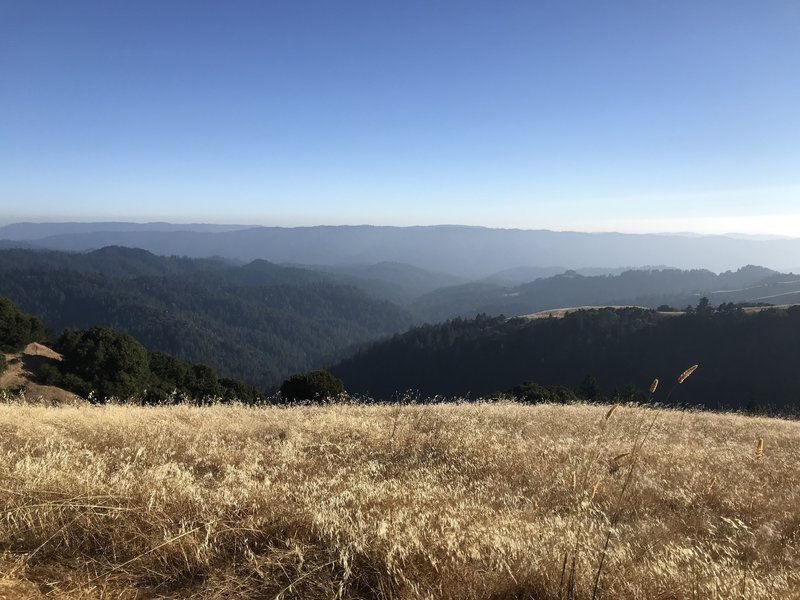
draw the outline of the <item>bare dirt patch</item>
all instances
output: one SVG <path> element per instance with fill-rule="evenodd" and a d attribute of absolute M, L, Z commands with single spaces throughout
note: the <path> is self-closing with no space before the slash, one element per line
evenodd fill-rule
<path fill-rule="evenodd" d="M 22 352 L 4 355 L 8 366 L 4 373 L 0 374 L 0 390 L 4 390 L 29 402 L 38 402 L 57 405 L 83 403 L 80 397 L 68 391 L 58 387 L 40 384 L 36 381 L 41 369 L 45 365 L 54 365 L 62 360 L 61 355 L 44 345 L 35 342 L 28 345 Z"/>

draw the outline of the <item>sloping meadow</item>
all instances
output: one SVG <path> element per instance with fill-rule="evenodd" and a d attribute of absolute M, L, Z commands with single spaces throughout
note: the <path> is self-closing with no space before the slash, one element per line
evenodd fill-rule
<path fill-rule="evenodd" d="M 0 405 L 0 597 L 113 598 L 493 599 L 620 598 L 800 598 L 800 422 L 629 406 L 478 404 L 391 406 L 334 405 L 317 407 L 148 407 L 116 406 L 41 407 L 15 403 Z"/>

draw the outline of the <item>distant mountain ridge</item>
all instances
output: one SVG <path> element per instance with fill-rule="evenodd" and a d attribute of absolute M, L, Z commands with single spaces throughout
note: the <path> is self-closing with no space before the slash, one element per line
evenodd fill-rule
<path fill-rule="evenodd" d="M 696 304 L 700 297 L 707 296 L 714 305 L 731 302 L 765 302 L 773 304 L 794 303 L 800 296 L 800 276 L 780 273 L 763 267 L 749 265 L 734 271 L 727 271 L 719 274 L 703 269 L 685 271 L 676 269 L 630 270 L 618 274 L 585 276 L 575 271 L 569 271 L 513 287 L 507 287 L 481 282 L 441 288 L 416 299 L 409 307 L 427 322 L 436 322 L 455 317 L 472 317 L 481 313 L 493 315 L 517 316 L 546 310 L 578 306 L 634 305 L 655 308 L 663 304 L 679 307 Z"/>
<path fill-rule="evenodd" d="M 138 232 L 155 231 L 168 232 L 177 231 L 216 232 L 235 231 L 249 228 L 253 225 L 230 225 L 197 223 L 193 224 L 175 224 L 164 222 L 139 223 L 131 222 L 115 222 L 80 223 L 75 222 L 47 223 L 22 222 L 0 226 L 0 239 L 14 241 L 31 241 L 58 235 L 72 235 L 99 232 Z"/>
<path fill-rule="evenodd" d="M 323 265 L 396 262 L 469 279 L 488 277 L 499 272 L 520 267 L 552 267 L 557 265 L 567 269 L 667 264 L 680 268 L 703 268 L 715 271 L 734 269 L 744 264 L 760 264 L 776 270 L 788 270 L 800 263 L 800 239 L 738 239 L 722 236 L 698 236 L 604 233 L 557 232 L 544 230 L 498 229 L 458 226 L 426 226 L 404 227 L 376 226 L 256 227 L 224 230 L 225 226 L 194 226 L 211 230 L 192 230 L 190 225 L 146 227 L 121 224 L 95 224 L 92 231 L 61 232 L 55 235 L 45 235 L 47 224 L 36 226 L 28 224 L 26 230 L 19 225 L 10 225 L 0 229 L 0 240 L 12 235 L 20 242 L 34 242 L 38 246 L 59 250 L 84 251 L 114 245 L 143 248 L 156 254 L 196 257 L 216 256 L 245 261 L 264 259 L 274 263 L 295 263 Z M 28 238 L 22 240 L 20 231 L 27 231 Z M 82 229 L 92 229 L 86 224 L 81 224 Z"/>

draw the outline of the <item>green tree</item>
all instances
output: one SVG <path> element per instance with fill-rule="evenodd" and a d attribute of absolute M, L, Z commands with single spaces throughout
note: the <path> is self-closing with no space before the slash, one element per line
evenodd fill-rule
<path fill-rule="evenodd" d="M 151 379 L 147 387 L 146 399 L 148 403 L 161 403 L 168 399 L 181 400 L 181 395 L 188 394 L 188 386 L 192 378 L 191 365 L 166 353 L 156 351 L 149 353 L 149 366 L 151 374 Z"/>
<path fill-rule="evenodd" d="M 222 378 L 218 381 L 223 390 L 223 397 L 225 401 L 237 401 L 245 403 L 252 403 L 258 400 L 259 396 L 258 391 L 253 387 L 238 380 L 229 378 Z"/>
<path fill-rule="evenodd" d="M 579 387 L 578 390 L 579 395 L 586 400 L 593 401 L 600 399 L 601 395 L 601 391 L 597 379 L 593 376 L 589 375 L 584 378 Z"/>
<path fill-rule="evenodd" d="M 16 304 L 6 297 L 0 297 L 0 352 L 17 352 L 30 343 L 43 341 L 46 337 L 46 329 L 40 320 L 21 311 Z"/>
<path fill-rule="evenodd" d="M 223 390 L 218 378 L 214 370 L 206 365 L 199 364 L 191 366 L 191 379 L 187 390 L 191 398 L 197 402 L 206 402 L 213 399 L 220 399 L 223 395 Z"/>
<path fill-rule="evenodd" d="M 697 314 L 705 315 L 709 314 L 715 310 L 711 307 L 709 298 L 703 296 L 699 301 L 696 310 Z"/>
<path fill-rule="evenodd" d="M 126 399 L 143 394 L 151 378 L 147 350 L 132 337 L 105 327 L 94 327 L 88 330 L 75 332 L 71 331 L 65 332 L 58 341 L 57 348 L 63 357 L 61 368 L 66 375 L 64 381 L 77 393 L 87 395 L 93 391 L 98 401 L 102 402 L 112 398 Z"/>
<path fill-rule="evenodd" d="M 545 387 L 530 381 L 526 381 L 518 385 L 508 391 L 518 401 L 528 403 L 541 403 L 548 402 L 565 404 L 563 403 L 575 402 L 579 399 L 572 389 L 562 386 L 549 386 Z"/>
<path fill-rule="evenodd" d="M 318 400 L 337 397 L 345 393 L 344 383 L 326 370 L 319 370 L 310 372 L 297 374 L 284 381 L 280 388 L 281 397 L 286 401 Z"/>

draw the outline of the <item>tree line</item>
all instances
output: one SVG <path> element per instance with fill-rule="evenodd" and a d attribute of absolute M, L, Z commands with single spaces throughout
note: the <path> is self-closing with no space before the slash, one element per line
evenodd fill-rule
<path fill-rule="evenodd" d="M 158 351 L 149 351 L 132 337 L 107 327 L 95 327 L 85 330 L 66 330 L 58 338 L 52 338 L 39 319 L 24 312 L 8 298 L 0 297 L 0 351 L 7 353 L 19 352 L 32 342 L 46 343 L 62 356 L 62 360 L 40 365 L 35 376 L 39 383 L 61 387 L 96 402 L 104 402 L 113 398 L 124 400 L 135 398 L 145 403 L 160 403 L 190 400 L 194 402 L 229 401 L 255 402 L 263 395 L 255 388 L 236 379 L 221 377 L 209 366 L 187 362 Z M 7 368 L 4 354 L 0 353 L 0 374 Z"/>
<path fill-rule="evenodd" d="M 46 329 L 40 320 L 23 312 L 10 299 L 0 296 L 0 375 L 6 370 L 7 365 L 4 353 L 12 353 L 22 351 L 29 343 L 43 341 L 47 335 Z"/>
<path fill-rule="evenodd" d="M 255 388 L 235 379 L 219 377 L 211 367 L 203 364 L 192 364 L 159 351 L 149 351 L 129 335 L 104 327 L 94 327 L 81 331 L 65 331 L 54 344 L 54 349 L 62 355 L 63 360 L 55 365 L 44 365 L 39 375 L 42 383 L 58 386 L 99 403 L 114 398 L 122 400 L 137 399 L 145 403 L 172 403 L 186 401 L 201 403 L 236 400 L 248 403 L 255 402 L 261 395 Z"/>
<path fill-rule="evenodd" d="M 608 398 L 619 396 L 641 399 L 654 377 L 668 380 L 692 364 L 701 365 L 696 376 L 672 400 L 714 408 L 758 408 L 796 411 L 800 404 L 800 380 L 794 375 L 800 360 L 800 307 L 765 310 L 751 314 L 731 303 L 715 308 L 705 300 L 689 313 L 669 315 L 647 309 L 603 309 L 574 312 L 562 318 L 530 319 L 481 316 L 471 319 L 454 319 L 438 325 L 425 325 L 373 345 L 333 367 L 332 372 L 342 379 L 350 392 L 388 400 L 411 389 L 422 397 L 437 395 L 475 397 L 511 390 L 526 381 L 545 388 L 554 387 L 556 391 L 546 399 L 558 398 L 558 387 L 570 388 L 583 397 Z"/>

